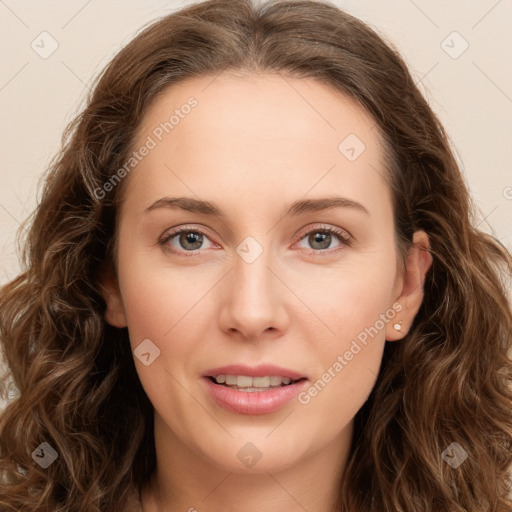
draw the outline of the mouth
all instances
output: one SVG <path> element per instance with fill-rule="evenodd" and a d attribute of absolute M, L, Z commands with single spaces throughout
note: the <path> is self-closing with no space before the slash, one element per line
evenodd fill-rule
<path fill-rule="evenodd" d="M 210 381 L 217 385 L 243 392 L 263 392 L 285 387 L 290 386 L 307 379 L 303 377 L 296 379 L 292 379 L 288 377 L 276 375 L 260 376 L 234 375 L 224 374 L 220 374 L 215 376 L 207 376 Z"/>
<path fill-rule="evenodd" d="M 308 386 L 308 378 L 284 369 L 279 372 L 277 367 L 269 368 L 237 368 L 231 367 L 209 372 L 202 377 L 205 391 L 216 404 L 227 410 L 238 414 L 253 415 L 270 414 L 291 403 L 296 396 Z M 257 375 L 246 375 L 252 373 Z"/>
<path fill-rule="evenodd" d="M 272 413 L 291 403 L 294 398 L 308 386 L 308 377 L 303 373 L 287 368 L 267 363 L 261 363 L 257 365 L 250 365 L 242 363 L 236 363 L 209 369 L 202 374 L 202 380 L 205 385 L 204 389 L 216 404 L 229 411 L 240 414 L 252 415 Z"/>

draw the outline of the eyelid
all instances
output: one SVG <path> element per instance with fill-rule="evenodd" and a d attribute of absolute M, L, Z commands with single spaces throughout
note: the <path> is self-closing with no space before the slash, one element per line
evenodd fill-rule
<path fill-rule="evenodd" d="M 318 250 L 305 248 L 301 248 L 308 256 L 317 257 L 322 257 L 327 258 L 337 254 L 338 252 L 354 245 L 354 240 L 351 234 L 346 230 L 333 225 L 330 225 L 323 223 L 315 225 L 309 225 L 299 231 L 298 235 L 295 236 L 299 239 L 293 244 L 292 247 L 301 242 L 309 234 L 317 232 L 325 232 L 335 237 L 340 242 L 339 246 L 330 249 Z"/>
<path fill-rule="evenodd" d="M 208 238 L 213 245 L 220 245 L 210 239 L 212 238 L 206 229 L 202 227 L 198 227 L 197 225 L 184 225 L 182 226 L 176 227 L 165 231 L 163 235 L 158 239 L 158 245 L 166 247 L 168 241 L 175 237 L 183 232 L 196 232 L 201 234 Z M 173 249 L 168 249 L 169 251 L 182 254 L 187 253 L 190 255 L 194 255 L 202 250 L 190 251 L 176 251 Z"/>
<path fill-rule="evenodd" d="M 299 231 L 296 236 L 299 241 L 306 235 L 312 232 L 319 231 L 329 231 L 338 235 L 342 238 L 349 240 L 353 239 L 352 235 L 345 229 L 333 225 L 322 223 L 317 224 L 309 225 Z"/>

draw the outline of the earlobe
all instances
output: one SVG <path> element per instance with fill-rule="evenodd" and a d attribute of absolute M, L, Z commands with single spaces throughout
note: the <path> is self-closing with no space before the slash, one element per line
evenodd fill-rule
<path fill-rule="evenodd" d="M 114 269 L 110 266 L 102 266 L 98 273 L 98 282 L 101 292 L 106 304 L 105 319 L 109 324 L 115 327 L 122 328 L 127 326 L 126 316 L 118 282 Z"/>
<path fill-rule="evenodd" d="M 426 275 L 433 261 L 430 249 L 428 235 L 423 231 L 416 231 L 413 237 L 413 244 L 405 260 L 405 269 L 402 277 L 403 281 L 401 293 L 396 302 L 401 304 L 401 309 L 392 321 L 388 323 L 386 330 L 386 341 L 395 341 L 403 338 L 408 332 L 423 301 L 424 295 L 424 284 L 426 279 Z"/>

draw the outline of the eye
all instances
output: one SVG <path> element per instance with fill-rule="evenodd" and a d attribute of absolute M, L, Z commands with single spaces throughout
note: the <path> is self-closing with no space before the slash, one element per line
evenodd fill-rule
<path fill-rule="evenodd" d="M 338 250 L 344 246 L 351 246 L 351 238 L 349 234 L 340 229 L 328 226 L 321 226 L 307 232 L 302 236 L 300 241 L 305 239 L 312 249 L 311 254 L 326 252 L 332 253 Z M 337 241 L 340 243 L 334 248 L 331 247 L 331 243 Z"/>
<path fill-rule="evenodd" d="M 178 253 L 189 252 L 188 257 L 196 254 L 191 252 L 193 251 L 210 248 L 203 246 L 204 241 L 209 239 L 204 231 L 198 228 L 188 228 L 184 227 L 184 228 L 177 229 L 167 234 L 163 239 L 159 241 L 159 245 L 163 246 L 172 252 Z M 211 241 L 209 242 L 213 245 Z"/>
<path fill-rule="evenodd" d="M 214 246 L 219 247 L 218 245 L 212 243 L 205 232 L 199 228 L 191 228 L 183 227 L 174 230 L 167 234 L 159 241 L 159 245 L 174 253 L 183 254 L 187 256 L 193 256 L 198 253 L 192 251 L 197 251 L 210 248 Z M 333 253 L 345 246 L 351 246 L 351 238 L 349 234 L 341 229 L 328 226 L 321 226 L 310 230 L 302 235 L 299 242 L 305 239 L 312 249 L 309 254 Z M 330 244 L 338 240 L 338 245 L 332 248 Z M 208 241 L 210 245 L 204 246 L 204 241 Z"/>

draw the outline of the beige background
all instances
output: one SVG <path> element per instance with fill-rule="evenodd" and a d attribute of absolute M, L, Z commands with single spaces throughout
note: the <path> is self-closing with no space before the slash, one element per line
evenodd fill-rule
<path fill-rule="evenodd" d="M 16 275 L 19 269 L 14 242 L 19 223 L 36 205 L 37 184 L 54 153 L 59 149 L 62 131 L 67 123 L 81 107 L 91 79 L 144 24 L 192 2 L 187 1 L 127 0 L 122 2 L 91 0 L 47 0 L 43 2 L 22 0 L 0 0 L 0 106 L 2 114 L 0 120 L 0 285 Z M 512 251 L 512 69 L 510 64 L 512 44 L 512 2 L 508 0 L 371 0 L 342 0 L 332 2 L 368 23 L 397 46 L 450 135 L 464 174 L 479 210 L 479 227 L 493 233 Z M 58 49 L 45 60 L 30 46 L 39 43 L 45 30 L 58 42 Z M 467 44 L 468 48 L 459 57 L 453 59 Z"/>
<path fill-rule="evenodd" d="M 122 2 L 91 0 L 56 1 L 0 0 L 1 67 L 0 72 L 0 135 L 1 154 L 0 177 L 0 285 L 20 271 L 13 241 L 19 223 L 35 206 L 38 181 L 52 156 L 59 148 L 63 128 L 82 105 L 90 80 L 144 24 L 192 2 L 188 1 L 130 0 Z M 512 251 L 512 68 L 510 64 L 512 41 L 512 3 L 508 0 L 450 1 L 402 0 L 378 1 L 351 0 L 332 2 L 370 24 L 399 48 L 434 109 L 438 113 L 452 140 L 464 173 L 480 212 L 480 227 L 495 234 Z M 58 49 L 45 60 L 31 48 L 31 43 L 42 45 L 40 33 L 47 31 L 58 43 Z M 470 46 L 457 58 L 452 58 L 445 49 L 454 55 L 466 45 Z M 455 30 L 465 39 L 448 36 Z"/>

